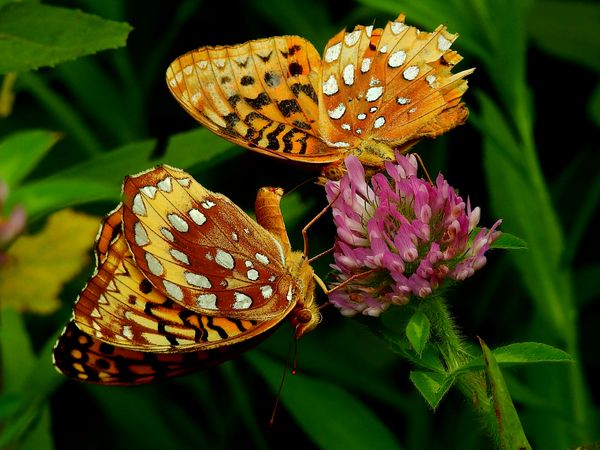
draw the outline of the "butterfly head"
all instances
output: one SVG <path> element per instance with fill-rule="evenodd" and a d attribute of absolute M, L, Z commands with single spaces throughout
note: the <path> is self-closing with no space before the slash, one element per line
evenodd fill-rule
<path fill-rule="evenodd" d="M 289 268 L 295 282 L 293 293 L 296 303 L 289 316 L 291 323 L 295 330 L 295 338 L 297 339 L 311 331 L 321 322 L 322 318 L 321 314 L 315 300 L 315 287 L 314 272 L 308 261 L 302 252 L 293 252 L 287 256 L 290 263 Z"/>
<path fill-rule="evenodd" d="M 314 302 L 314 291 L 309 294 L 309 296 L 302 302 L 298 302 L 291 315 L 291 323 L 295 330 L 295 338 L 298 339 L 307 333 L 311 331 L 321 322 L 322 318 L 318 308 Z"/>

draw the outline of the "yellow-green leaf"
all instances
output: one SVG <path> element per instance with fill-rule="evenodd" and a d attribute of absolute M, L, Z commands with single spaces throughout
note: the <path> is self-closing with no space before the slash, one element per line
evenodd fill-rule
<path fill-rule="evenodd" d="M 58 296 L 64 283 L 76 275 L 89 260 L 89 251 L 93 244 L 99 222 L 98 218 L 68 210 L 62 210 L 50 216 L 43 230 L 34 235 L 24 235 L 17 239 L 7 251 L 7 261 L 0 268 L 0 295 L 2 307 L 11 306 L 17 310 L 41 313 L 51 313 L 60 306 Z"/>
<path fill-rule="evenodd" d="M 486 372 L 489 385 L 489 389 L 492 394 L 498 429 L 498 434 L 500 438 L 500 446 L 503 450 L 516 449 L 521 449 L 526 450 L 531 448 L 523 429 L 518 415 L 497 362 L 493 354 L 484 342 L 478 337 L 482 350 L 486 368 Z"/>

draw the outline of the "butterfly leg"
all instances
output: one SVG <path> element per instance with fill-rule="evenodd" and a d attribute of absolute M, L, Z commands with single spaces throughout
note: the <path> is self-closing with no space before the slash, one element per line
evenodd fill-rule
<path fill-rule="evenodd" d="M 333 202 L 331 202 L 325 207 L 314 217 L 303 227 L 302 232 L 304 246 L 303 251 L 304 255 L 308 258 L 308 229 L 326 213 L 332 206 Z M 325 254 L 331 250 L 325 252 L 318 255 L 314 258 L 311 258 L 310 261 L 314 260 L 316 258 Z"/>

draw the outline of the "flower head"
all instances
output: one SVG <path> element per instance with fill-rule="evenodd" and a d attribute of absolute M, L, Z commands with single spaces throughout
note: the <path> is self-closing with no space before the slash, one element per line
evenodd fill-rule
<path fill-rule="evenodd" d="M 391 304 L 406 304 L 412 296 L 422 298 L 429 296 L 447 279 L 463 281 L 486 263 L 485 253 L 500 233 L 496 229 L 501 221 L 497 221 L 490 230 L 481 229 L 472 237 L 480 216 L 479 208 L 471 209 L 470 203 L 462 200 L 440 173 L 434 184 L 417 177 L 417 162 L 414 156 L 396 154 L 397 163 L 387 162 L 384 172 L 375 174 L 367 183 L 363 166 L 355 156 L 348 156 L 345 161 L 347 172 L 341 180 L 328 182 L 325 187 L 328 199 L 331 203 L 337 234 L 334 250 L 335 285 L 344 284 L 330 294 L 329 301 L 340 309 L 342 314 L 350 316 L 360 312 L 366 315 L 377 316 Z"/>

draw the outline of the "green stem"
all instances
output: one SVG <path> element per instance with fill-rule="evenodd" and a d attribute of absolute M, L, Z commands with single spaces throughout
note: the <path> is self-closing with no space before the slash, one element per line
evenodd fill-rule
<path fill-rule="evenodd" d="M 474 358 L 467 349 L 461 337 L 457 327 L 442 297 L 432 297 L 422 302 L 421 309 L 427 316 L 431 324 L 432 338 L 439 351 L 443 362 L 450 373 L 463 366 Z M 488 395 L 485 375 L 481 372 L 469 372 L 457 376 L 455 383 L 456 387 L 464 394 L 485 424 L 487 429 L 498 442 L 499 435 L 494 407 Z"/>
<path fill-rule="evenodd" d="M 12 111 L 15 97 L 13 90 L 14 84 L 17 78 L 17 73 L 8 73 L 4 76 L 0 90 L 0 118 L 4 118 L 9 116 Z"/>

